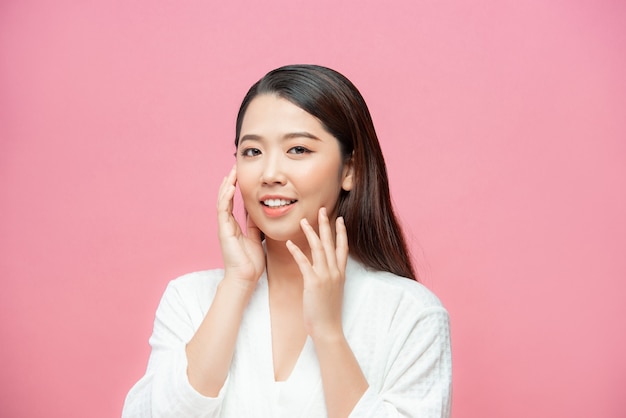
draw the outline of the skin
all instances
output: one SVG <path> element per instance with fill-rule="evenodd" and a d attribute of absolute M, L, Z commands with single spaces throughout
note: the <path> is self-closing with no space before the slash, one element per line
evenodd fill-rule
<path fill-rule="evenodd" d="M 268 275 L 274 373 L 277 381 L 285 380 L 290 376 L 307 336 L 311 337 L 319 359 L 328 417 L 347 417 L 367 388 L 368 384 L 344 335 L 341 320 L 345 271 L 348 255 L 348 242 L 343 219 L 336 216 L 335 210 L 339 193 L 352 188 L 352 166 L 343 162 L 337 140 L 325 130 L 317 119 L 288 101 L 273 95 L 260 95 L 251 102 L 244 117 L 237 154 L 237 162 L 220 187 L 217 206 L 220 242 L 224 263 L 225 274 L 206 317 L 187 346 L 188 376 L 193 387 L 205 396 L 217 396 L 227 376 L 244 310 L 264 269 Z M 237 182 L 248 214 L 245 235 L 232 213 Z M 269 208 L 262 203 L 269 198 L 281 198 L 291 203 L 280 208 Z M 265 234 L 265 252 L 261 244 L 260 230 Z"/>

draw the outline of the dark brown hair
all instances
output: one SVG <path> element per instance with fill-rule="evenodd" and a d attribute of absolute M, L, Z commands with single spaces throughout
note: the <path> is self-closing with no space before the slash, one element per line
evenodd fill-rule
<path fill-rule="evenodd" d="M 242 121 L 248 106 L 255 97 L 262 94 L 274 94 L 289 101 L 317 118 L 328 132 L 339 141 L 344 160 L 353 160 L 353 186 L 351 191 L 342 191 L 339 198 L 337 214 L 344 217 L 347 230 L 350 254 L 371 269 L 390 272 L 403 277 L 417 279 L 403 234 L 393 209 L 390 197 L 387 173 L 383 156 L 368 108 L 360 92 L 345 76 L 329 68 L 313 65 L 290 65 L 273 70 L 252 86 L 244 98 L 237 116 L 235 145 L 238 145 Z"/>

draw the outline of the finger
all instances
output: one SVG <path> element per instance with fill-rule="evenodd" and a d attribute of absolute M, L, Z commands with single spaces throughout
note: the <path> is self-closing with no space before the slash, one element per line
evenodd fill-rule
<path fill-rule="evenodd" d="M 220 208 L 220 204 L 223 199 L 223 197 L 226 187 L 227 180 L 227 176 L 225 176 L 222 180 L 222 181 L 218 190 L 217 197 L 217 205 L 216 205 L 218 209 Z"/>
<path fill-rule="evenodd" d="M 235 187 L 231 184 L 224 183 L 220 190 L 218 198 L 217 207 L 218 211 L 229 211 L 231 208 L 235 192 Z"/>
<path fill-rule="evenodd" d="M 291 240 L 287 240 L 286 245 L 294 260 L 298 266 L 300 271 L 303 275 L 303 279 L 314 276 L 315 273 L 311 264 L 306 256 L 297 245 L 292 242 Z"/>
<path fill-rule="evenodd" d="M 338 217 L 336 220 L 336 249 L 335 249 L 337 264 L 338 269 L 343 273 L 345 273 L 349 251 L 348 240 L 347 235 L 347 231 L 343 217 Z"/>
<path fill-rule="evenodd" d="M 246 218 L 247 224 L 247 237 L 255 241 L 256 242 L 261 242 L 261 232 L 252 219 L 249 214 L 248 214 Z"/>
<path fill-rule="evenodd" d="M 311 257 L 314 268 L 322 274 L 326 274 L 327 270 L 327 264 L 324 249 L 320 240 L 318 236 L 313 228 L 308 222 L 305 218 L 300 221 L 301 226 L 309 245 L 311 252 Z"/>
<path fill-rule="evenodd" d="M 231 170 L 227 176 L 223 180 L 220 186 L 218 194 L 218 208 L 224 208 L 223 204 L 228 202 L 232 197 L 229 200 L 228 195 L 233 194 L 234 197 L 234 191 L 232 190 L 235 186 L 236 182 L 236 166 L 233 166 Z"/>
<path fill-rule="evenodd" d="M 236 169 L 234 165 L 230 172 L 223 180 L 218 194 L 217 211 L 218 224 L 223 227 L 227 225 L 232 218 L 234 220 L 232 213 L 234 197 L 236 188 L 235 186 L 236 180 Z"/>
<path fill-rule="evenodd" d="M 321 207 L 318 214 L 319 236 L 324 252 L 326 261 L 329 271 L 336 271 L 337 267 L 335 248 L 335 243 L 332 236 L 332 232 L 326 208 Z"/>
<path fill-rule="evenodd" d="M 231 185 L 225 185 L 223 190 L 219 197 L 217 211 L 218 221 L 221 222 L 228 221 L 232 215 L 233 203 L 234 196 L 235 192 L 235 187 Z"/>

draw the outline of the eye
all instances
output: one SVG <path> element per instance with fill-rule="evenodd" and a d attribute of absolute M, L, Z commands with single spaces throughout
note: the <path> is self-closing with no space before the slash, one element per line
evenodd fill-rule
<path fill-rule="evenodd" d="M 302 146 L 294 146 L 288 150 L 288 153 L 293 154 L 302 154 L 308 153 L 312 152 L 308 149 Z"/>
<path fill-rule="evenodd" d="M 257 156 L 261 154 L 261 152 L 259 149 L 255 148 L 245 148 L 241 150 L 240 155 L 244 157 L 252 157 Z"/>

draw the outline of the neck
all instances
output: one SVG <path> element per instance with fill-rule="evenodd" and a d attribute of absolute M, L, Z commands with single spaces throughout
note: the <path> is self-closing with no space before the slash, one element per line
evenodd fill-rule
<path fill-rule="evenodd" d="M 285 242 L 281 241 L 274 241 L 266 238 L 266 259 L 267 275 L 270 286 L 276 288 L 292 287 L 302 289 L 302 275 L 298 266 L 293 257 L 287 248 Z M 308 245 L 300 243 L 296 243 L 310 260 L 310 251 Z"/>

